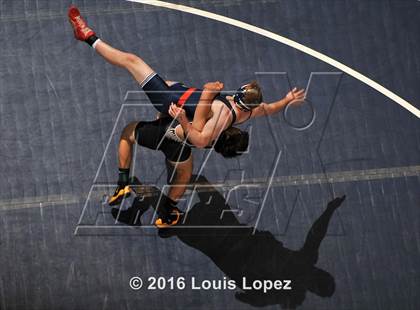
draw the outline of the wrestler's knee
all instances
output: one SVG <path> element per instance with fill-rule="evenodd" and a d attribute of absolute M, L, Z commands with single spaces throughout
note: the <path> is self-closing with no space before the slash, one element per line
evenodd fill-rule
<path fill-rule="evenodd" d="M 190 181 L 192 174 L 193 166 L 193 162 L 192 155 L 190 155 L 187 160 L 178 163 L 169 161 L 170 160 L 166 160 L 167 174 L 167 183 L 170 184 L 188 184 Z"/>
<path fill-rule="evenodd" d="M 130 53 L 125 53 L 124 58 L 124 62 L 126 67 L 130 67 L 138 65 L 140 59 L 137 55 Z"/>
<path fill-rule="evenodd" d="M 124 128 L 121 134 L 121 139 L 123 139 L 133 144 L 135 143 L 135 130 L 138 123 L 139 122 L 131 122 Z"/>

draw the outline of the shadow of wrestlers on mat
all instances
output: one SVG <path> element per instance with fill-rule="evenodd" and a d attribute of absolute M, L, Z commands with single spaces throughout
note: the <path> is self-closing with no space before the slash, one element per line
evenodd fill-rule
<path fill-rule="evenodd" d="M 234 280 L 240 291 L 235 295 L 238 300 L 254 306 L 280 305 L 286 309 L 295 308 L 303 303 L 307 290 L 321 297 L 331 297 L 335 290 L 335 282 L 333 276 L 327 272 L 316 267 L 320 245 L 326 234 L 331 217 L 344 200 L 345 196 L 335 199 L 328 203 L 327 208 L 313 224 L 308 233 L 303 247 L 298 251 L 287 248 L 268 231 L 256 231 L 251 227 L 245 227 L 240 223 L 232 212 L 225 212 L 232 210 L 221 193 L 211 186 L 205 177 L 201 176 L 196 181 L 206 186 L 206 191 L 197 191 L 199 200 L 185 215 L 185 220 L 175 228 L 160 229 L 158 234 L 162 237 L 176 236 L 184 243 L 200 251 L 209 257 L 230 279 Z M 244 290 L 243 283 L 244 276 L 248 285 L 257 280 L 291 280 L 291 290 L 271 290 L 265 293 L 261 290 Z M 118 221 L 133 225 L 139 225 L 139 216 L 151 205 L 150 201 L 144 199 L 135 201 L 129 210 L 120 213 Z"/>

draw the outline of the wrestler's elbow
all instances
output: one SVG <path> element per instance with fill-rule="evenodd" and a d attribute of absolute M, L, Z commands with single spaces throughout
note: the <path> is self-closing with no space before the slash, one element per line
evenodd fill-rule
<path fill-rule="evenodd" d="M 206 137 L 199 137 L 201 138 L 197 140 L 194 144 L 196 147 L 201 149 L 207 147 L 210 143 L 210 139 Z"/>
<path fill-rule="evenodd" d="M 207 144 L 200 141 L 200 142 L 195 143 L 196 148 L 202 149 L 206 147 L 207 145 Z"/>
<path fill-rule="evenodd" d="M 272 115 L 277 113 L 278 111 L 279 113 L 279 109 L 276 108 L 274 104 L 272 104 L 262 103 L 260 106 L 262 111 L 261 112 L 262 115 Z"/>

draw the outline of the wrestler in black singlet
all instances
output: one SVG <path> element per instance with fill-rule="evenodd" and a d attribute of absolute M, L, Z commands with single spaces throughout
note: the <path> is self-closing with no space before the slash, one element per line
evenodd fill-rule
<path fill-rule="evenodd" d="M 165 117 L 152 121 L 142 121 L 137 124 L 135 131 L 135 135 L 137 143 L 140 145 L 153 150 L 159 150 L 163 152 L 167 160 L 174 162 L 183 162 L 189 159 L 191 152 L 191 148 L 184 143 L 167 138 L 165 135 L 168 129 L 174 121 L 171 117 Z"/>

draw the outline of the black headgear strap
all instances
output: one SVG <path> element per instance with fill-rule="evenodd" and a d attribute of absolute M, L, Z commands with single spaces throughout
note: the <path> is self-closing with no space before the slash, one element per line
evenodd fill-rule
<path fill-rule="evenodd" d="M 234 95 L 233 97 L 234 101 L 238 106 L 241 110 L 246 111 L 250 111 L 251 109 L 244 101 L 246 92 L 246 88 L 245 86 L 241 86 Z"/>

